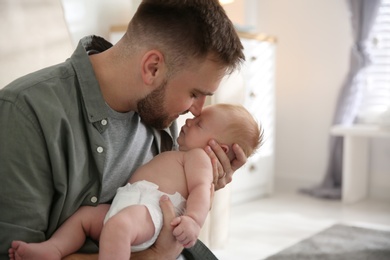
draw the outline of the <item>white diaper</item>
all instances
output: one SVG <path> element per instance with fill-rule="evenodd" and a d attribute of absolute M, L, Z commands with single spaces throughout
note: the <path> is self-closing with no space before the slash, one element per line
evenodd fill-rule
<path fill-rule="evenodd" d="M 131 246 L 132 252 L 142 251 L 153 245 L 159 234 L 163 224 L 163 217 L 159 202 L 161 196 L 165 194 L 169 197 L 175 209 L 177 215 L 183 215 L 185 209 L 186 201 L 177 191 L 175 194 L 167 194 L 158 190 L 158 185 L 147 181 L 141 181 L 131 184 L 129 183 L 123 187 L 118 188 L 118 189 L 110 208 L 105 217 L 104 224 L 110 218 L 124 208 L 133 205 L 145 205 L 148 209 L 155 227 L 155 233 L 151 239 L 139 245 L 135 245 Z"/>

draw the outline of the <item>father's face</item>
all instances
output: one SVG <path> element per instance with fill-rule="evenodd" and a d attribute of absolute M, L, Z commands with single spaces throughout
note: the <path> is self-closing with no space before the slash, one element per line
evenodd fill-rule
<path fill-rule="evenodd" d="M 184 70 L 184 69 L 169 78 L 169 80 L 165 79 L 163 83 L 143 99 L 139 100 L 137 106 L 137 110 L 143 122 L 149 126 L 159 129 L 163 129 L 167 127 L 176 119 L 181 115 L 187 112 L 191 112 L 195 116 L 199 116 L 205 101 L 207 95 L 211 95 L 216 91 L 221 80 L 224 74 L 224 69 L 211 59 L 206 59 Z"/>

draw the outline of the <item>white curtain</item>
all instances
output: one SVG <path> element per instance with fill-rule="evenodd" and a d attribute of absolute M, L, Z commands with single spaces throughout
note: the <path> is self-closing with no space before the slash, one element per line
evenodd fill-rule
<path fill-rule="evenodd" d="M 341 87 L 334 116 L 333 124 L 350 125 L 354 123 L 361 103 L 363 89 L 358 79 L 359 73 L 370 64 L 370 58 L 367 49 L 367 42 L 370 31 L 375 21 L 378 10 L 380 6 L 381 0 L 347 0 L 351 14 L 351 21 L 354 43 L 350 52 L 350 68 L 345 80 Z M 301 192 L 317 197 L 335 199 L 341 199 L 342 179 L 343 141 L 342 137 L 330 136 L 330 142 L 329 159 L 324 179 L 321 184 L 312 188 L 301 189 Z"/>

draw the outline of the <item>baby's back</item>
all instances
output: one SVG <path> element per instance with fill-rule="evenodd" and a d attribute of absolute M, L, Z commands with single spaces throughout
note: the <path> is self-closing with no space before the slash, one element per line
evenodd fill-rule
<path fill-rule="evenodd" d="M 188 198 L 188 192 L 186 178 L 184 170 L 184 152 L 178 151 L 167 151 L 169 152 L 164 152 L 154 157 L 151 161 L 137 169 L 130 179 L 129 183 L 132 183 L 143 180 L 149 181 L 154 183 L 158 185 L 160 190 L 166 193 L 170 194 L 174 194 L 177 190 L 184 198 Z"/>

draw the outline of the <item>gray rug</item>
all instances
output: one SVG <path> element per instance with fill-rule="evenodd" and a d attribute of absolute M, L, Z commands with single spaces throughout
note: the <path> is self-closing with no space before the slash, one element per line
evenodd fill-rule
<path fill-rule="evenodd" d="M 349 260 L 390 260 L 390 231 L 383 231 L 365 228 L 336 224 L 325 230 L 312 236 L 270 257 L 266 258 L 266 260 Z"/>

